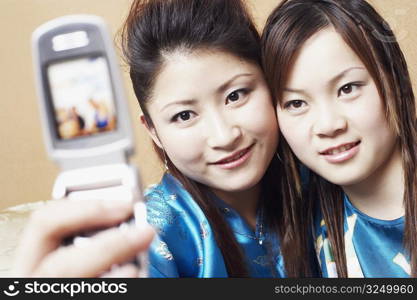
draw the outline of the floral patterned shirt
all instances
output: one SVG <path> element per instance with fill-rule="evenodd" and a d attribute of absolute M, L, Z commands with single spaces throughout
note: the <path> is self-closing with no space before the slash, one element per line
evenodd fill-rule
<path fill-rule="evenodd" d="M 201 209 L 179 182 L 171 174 L 165 174 L 159 184 L 147 190 L 146 194 L 148 221 L 156 230 L 158 234 L 151 246 L 149 252 L 149 277 L 198 277 L 211 278 L 228 277 L 227 271 L 223 257 L 214 237 L 214 233 L 207 219 Z M 233 232 L 244 253 L 248 269 L 251 277 L 285 277 L 285 272 L 277 238 L 270 237 L 262 221 L 262 214 L 258 212 L 257 224 L 255 232 L 239 214 L 217 197 L 215 201 Z"/>
<path fill-rule="evenodd" d="M 404 221 L 404 217 L 393 220 L 381 220 L 370 217 L 358 210 L 349 200 L 346 195 L 344 201 L 345 213 L 344 211 L 345 247 L 348 273 L 348 277 L 410 277 L 410 266 L 409 259 L 405 252 L 403 245 Z M 316 250 L 321 268 L 323 277 L 337 277 L 336 268 L 328 238 L 327 229 L 320 213 L 316 221 Z"/>

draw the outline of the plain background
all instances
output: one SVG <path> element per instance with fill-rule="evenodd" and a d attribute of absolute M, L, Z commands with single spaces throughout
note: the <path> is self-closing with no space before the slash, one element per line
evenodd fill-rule
<path fill-rule="evenodd" d="M 132 0 L 0 0 L 0 92 L 0 186 L 1 190 L 0 209 L 23 203 L 50 199 L 53 182 L 59 171 L 55 164 L 48 159 L 44 147 L 40 123 L 38 104 L 36 97 L 31 57 L 30 40 L 33 30 L 42 23 L 62 15 L 83 13 L 99 15 L 105 19 L 114 35 L 118 32 Z M 417 64 L 416 36 L 417 20 L 417 0 L 373 0 L 369 2 L 378 10 L 394 29 L 407 60 L 416 92 Z M 145 134 L 139 121 L 140 112 L 127 75 L 127 70 L 121 63 L 126 91 L 130 108 L 136 140 L 136 152 L 131 162 L 139 167 L 145 185 L 157 182 L 162 174 L 163 168 L 153 152 L 149 138 Z M 280 0 L 246 0 L 260 29 L 262 29 L 268 15 Z"/>

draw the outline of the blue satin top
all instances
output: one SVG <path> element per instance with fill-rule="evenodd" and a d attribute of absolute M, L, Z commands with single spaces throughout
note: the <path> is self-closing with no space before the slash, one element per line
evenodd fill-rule
<path fill-rule="evenodd" d="M 370 217 L 358 210 L 349 200 L 345 195 L 344 202 L 345 211 L 344 215 L 345 247 L 348 272 L 349 277 L 410 277 L 410 268 L 409 259 L 405 252 L 403 245 L 404 221 L 404 217 L 393 220 L 381 220 Z M 327 229 L 321 215 L 316 220 L 316 231 L 317 235 L 316 244 L 316 249 L 322 271 L 323 277 L 337 277 L 337 274 L 331 248 L 328 240 Z"/>
<path fill-rule="evenodd" d="M 214 233 L 207 219 L 200 208 L 183 187 L 171 174 L 165 174 L 160 183 L 148 189 L 145 195 L 147 203 L 148 223 L 153 225 L 158 234 L 151 245 L 149 252 L 149 277 L 192 277 L 211 278 L 228 277 L 223 257 L 214 237 Z M 270 235 L 263 222 L 262 213 L 258 213 L 256 228 L 255 232 L 239 214 L 220 199 L 214 198 L 233 232 L 245 255 L 247 267 L 251 277 L 285 277 L 282 257 L 280 253 L 278 240 L 274 235 Z"/>

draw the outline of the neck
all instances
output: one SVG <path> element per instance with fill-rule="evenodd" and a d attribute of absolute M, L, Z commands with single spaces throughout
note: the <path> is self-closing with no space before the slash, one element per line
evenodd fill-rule
<path fill-rule="evenodd" d="M 403 216 L 405 212 L 403 202 L 404 189 L 403 170 L 401 156 L 398 145 L 389 160 L 376 170 L 367 178 L 356 184 L 341 187 L 348 196 L 351 202 L 361 211 L 374 218 L 385 220 L 392 220 Z"/>
<path fill-rule="evenodd" d="M 257 207 L 260 199 L 261 187 L 260 183 L 247 190 L 234 192 L 229 192 L 213 189 L 213 192 L 221 199 L 239 213 L 248 223 L 252 228 L 256 228 L 256 217 Z"/>

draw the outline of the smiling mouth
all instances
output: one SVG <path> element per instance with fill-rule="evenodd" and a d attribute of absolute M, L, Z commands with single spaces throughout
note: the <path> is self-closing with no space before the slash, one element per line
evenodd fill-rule
<path fill-rule="evenodd" d="M 356 141 L 358 142 L 349 143 L 341 145 L 336 147 L 330 148 L 322 152 L 320 152 L 320 155 L 337 155 L 337 154 L 345 152 L 355 147 L 361 143 L 361 141 Z"/>
<path fill-rule="evenodd" d="M 252 144 L 248 147 L 239 151 L 236 152 L 230 156 L 223 159 L 209 164 L 214 165 L 224 165 L 232 163 L 238 161 L 243 157 L 247 155 L 255 144 L 256 143 Z"/>

